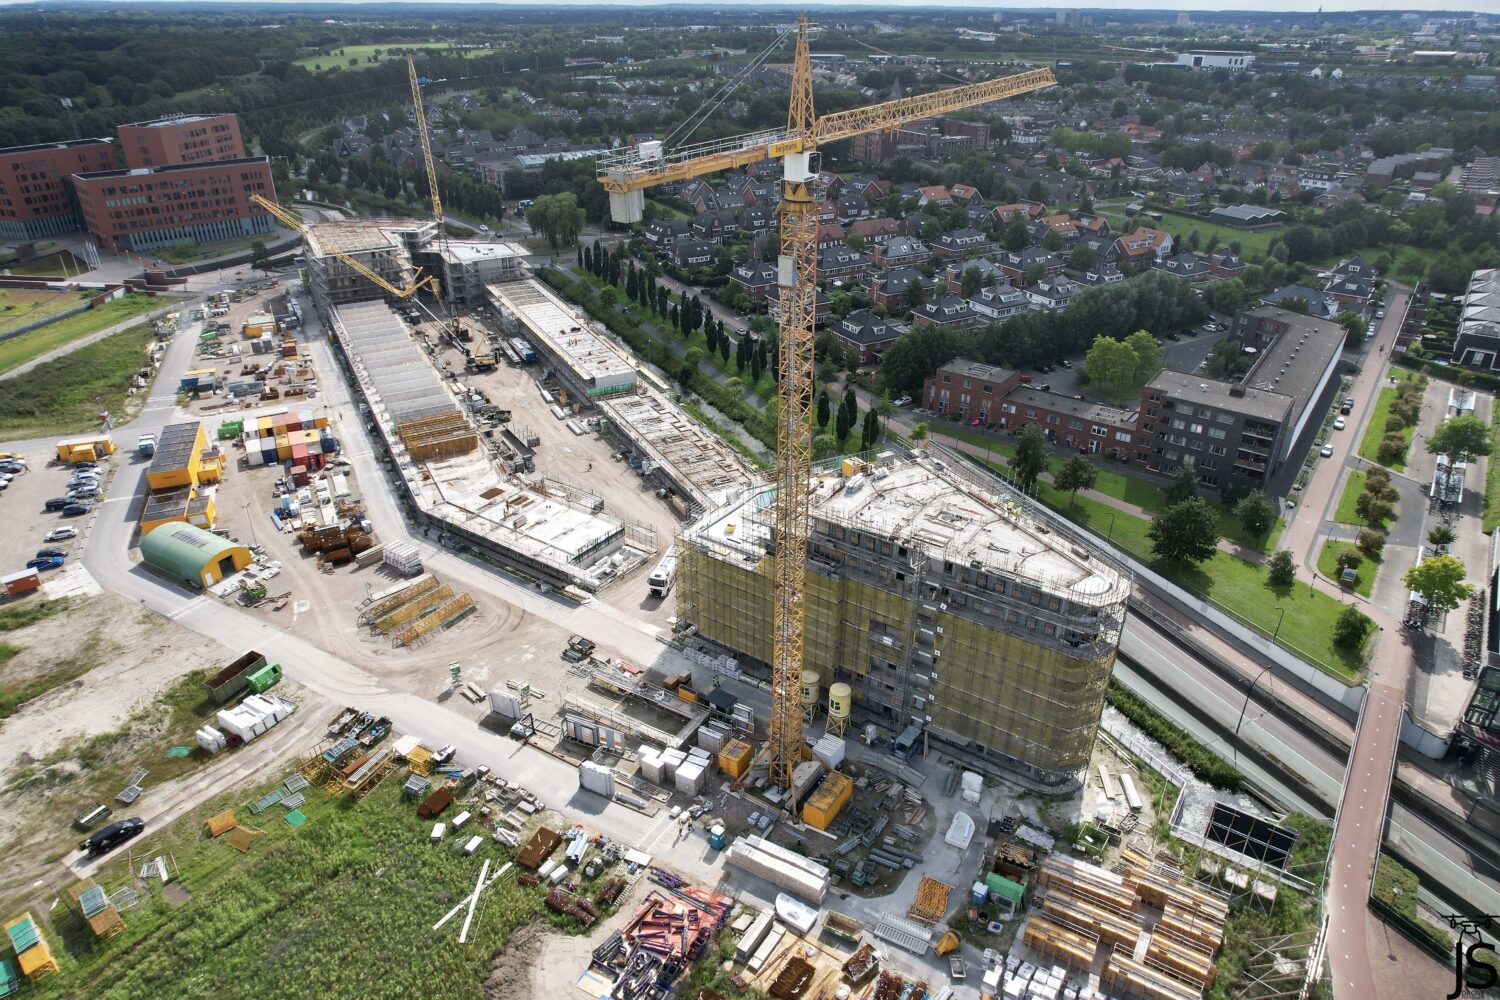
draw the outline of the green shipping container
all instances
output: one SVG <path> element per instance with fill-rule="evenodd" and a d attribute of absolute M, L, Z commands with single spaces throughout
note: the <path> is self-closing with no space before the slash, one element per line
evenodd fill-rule
<path fill-rule="evenodd" d="M 282 676 L 282 669 L 279 663 L 267 663 L 266 665 L 256 670 L 247 677 L 247 682 L 250 689 L 257 694 L 263 693 L 281 680 Z"/>

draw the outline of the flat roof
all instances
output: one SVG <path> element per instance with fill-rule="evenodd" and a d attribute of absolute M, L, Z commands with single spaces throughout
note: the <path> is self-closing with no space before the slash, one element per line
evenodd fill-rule
<path fill-rule="evenodd" d="M 1006 401 L 1050 410 L 1059 413 L 1068 414 L 1109 426 L 1118 426 L 1136 422 L 1139 410 L 1122 408 L 1084 399 L 1078 399 L 1024 385 L 1012 389 L 1006 396 Z"/>
<path fill-rule="evenodd" d="M 232 112 L 202 114 L 196 113 L 188 113 L 164 116 L 156 119 L 122 124 L 117 128 L 157 128 L 205 121 L 234 116 Z"/>
<path fill-rule="evenodd" d="M 403 323 L 383 300 L 342 305 L 335 310 L 335 322 L 341 328 L 353 368 L 364 376 L 394 424 L 458 411 L 457 403 Z"/>
<path fill-rule="evenodd" d="M 304 227 L 305 239 L 309 251 L 317 257 L 333 251 L 349 253 L 402 250 L 402 244 L 389 225 L 374 221 L 342 221 L 317 223 Z"/>
<path fill-rule="evenodd" d="M 487 285 L 487 291 L 491 299 L 519 319 L 550 353 L 561 359 L 586 386 L 604 388 L 629 386 L 637 382 L 637 371 L 626 355 L 606 339 L 594 333 L 588 320 L 581 317 L 566 303 L 534 278 L 519 282 Z"/>
<path fill-rule="evenodd" d="M 99 144 L 112 145 L 113 140 L 108 138 L 96 138 L 92 139 L 82 139 L 32 144 L 0 148 L 0 157 L 4 157 L 9 155 L 93 145 Z"/>
<path fill-rule="evenodd" d="M 602 411 L 655 462 L 667 467 L 672 479 L 690 489 L 694 501 L 706 508 L 722 501 L 728 491 L 764 484 L 764 478 L 716 435 L 709 432 L 664 396 L 643 383 L 635 393 L 600 399 L 599 404 Z"/>
<path fill-rule="evenodd" d="M 1174 399 L 1247 415 L 1258 419 L 1285 422 L 1294 401 L 1285 393 L 1250 387 L 1245 387 L 1242 395 L 1231 395 L 1231 391 L 1242 388 L 1233 383 L 1212 379 L 1203 376 L 1164 369 L 1152 379 L 1147 388 L 1159 390 Z"/>
<path fill-rule="evenodd" d="M 463 241 L 448 241 L 442 252 L 443 256 L 450 262 L 463 264 L 481 262 L 489 260 L 513 258 L 524 258 L 529 256 L 529 250 L 521 244 L 507 241 L 495 242 Z"/>
<path fill-rule="evenodd" d="M 113 177 L 145 176 L 217 169 L 253 164 L 262 164 L 269 165 L 269 158 L 262 155 L 223 160 L 206 161 L 194 163 L 165 165 L 161 166 L 75 173 L 73 176 L 89 179 L 105 179 Z"/>
<path fill-rule="evenodd" d="M 967 565 L 976 562 L 988 570 L 1024 579 L 1077 602 L 1102 605 L 1124 601 L 1129 585 L 1125 577 L 1092 553 L 1079 554 L 1067 540 L 1039 521 L 1039 513 L 1026 502 L 1004 498 L 997 480 L 994 493 L 929 454 L 910 458 L 893 457 L 876 468 L 846 478 L 833 469 L 813 476 L 811 507 L 813 519 L 879 534 L 925 553 L 931 559 Z M 740 551 L 747 561 L 759 562 L 770 534 L 775 487 L 753 491 L 696 523 L 687 535 Z"/>
<path fill-rule="evenodd" d="M 1000 382 L 1018 374 L 1015 370 L 998 366 L 994 366 L 964 358 L 958 358 L 938 368 L 939 373 L 947 373 Z"/>
<path fill-rule="evenodd" d="M 157 441 L 152 463 L 148 470 L 148 474 L 170 472 L 186 468 L 190 456 L 201 426 L 200 422 L 193 421 L 168 425 L 164 427 Z"/>
<path fill-rule="evenodd" d="M 1259 359 L 1246 375 L 1242 383 L 1246 387 L 1286 394 L 1294 399 L 1293 409 L 1300 413 L 1319 384 L 1328 368 L 1342 352 L 1346 331 L 1337 323 L 1269 305 L 1261 305 L 1248 310 L 1247 314 L 1288 324 L 1288 329 L 1277 337 L 1262 353 Z"/>

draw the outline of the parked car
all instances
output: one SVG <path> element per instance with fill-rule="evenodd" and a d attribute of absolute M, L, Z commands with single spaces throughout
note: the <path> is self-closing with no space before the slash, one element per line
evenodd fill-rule
<path fill-rule="evenodd" d="M 107 852 L 139 835 L 144 830 L 144 821 L 138 817 L 112 823 L 97 831 L 80 843 L 79 850 L 93 857 Z"/>
<path fill-rule="evenodd" d="M 8 460 L 4 461 L 0 461 L 0 471 L 12 475 L 20 474 L 26 470 L 26 466 L 23 463 Z"/>
<path fill-rule="evenodd" d="M 39 550 L 36 554 L 36 559 L 43 559 L 55 557 L 65 558 L 68 554 L 66 550 L 53 547 L 47 547 Z"/>
<path fill-rule="evenodd" d="M 44 509 L 49 512 L 61 511 L 72 502 L 69 498 L 65 497 L 55 497 L 47 500 L 44 504 Z"/>
<path fill-rule="evenodd" d="M 1331 444 L 1325 444 L 1320 451 L 1320 455 L 1325 458 L 1332 457 L 1333 453 L 1333 448 Z"/>
<path fill-rule="evenodd" d="M 26 568 L 42 571 L 54 569 L 62 567 L 65 561 L 64 557 L 49 557 L 43 558 L 33 559 L 26 564 Z"/>
<path fill-rule="evenodd" d="M 897 407 L 904 407 L 910 405 L 913 401 L 912 397 L 908 396 L 901 396 L 894 401 L 894 405 Z"/>
<path fill-rule="evenodd" d="M 63 526 L 51 530 L 44 538 L 44 542 L 54 542 L 76 538 L 78 533 L 76 528 L 69 526 Z"/>
<path fill-rule="evenodd" d="M 86 502 L 70 501 L 62 510 L 63 516 L 80 516 L 88 514 L 92 508 L 92 504 Z"/>
<path fill-rule="evenodd" d="M 1063 368 L 1068 369 L 1072 369 L 1074 366 L 1072 362 L 1067 359 L 1062 359 L 1059 363 Z"/>
<path fill-rule="evenodd" d="M 1342 430 L 1346 428 L 1346 423 L 1342 416 L 1335 418 L 1333 425 L 1334 430 Z"/>
<path fill-rule="evenodd" d="M 81 488 L 74 490 L 70 490 L 67 496 L 70 501 L 91 501 L 97 499 L 98 495 L 98 491 L 91 488 Z"/>

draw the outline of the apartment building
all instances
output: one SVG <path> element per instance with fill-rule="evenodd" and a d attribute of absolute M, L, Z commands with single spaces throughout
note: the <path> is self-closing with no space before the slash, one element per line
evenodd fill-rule
<path fill-rule="evenodd" d="M 126 166 L 132 168 L 146 168 L 239 159 L 247 156 L 236 114 L 229 114 L 177 115 L 119 126 L 116 132 Z"/>
<path fill-rule="evenodd" d="M 68 177 L 76 173 L 111 169 L 116 165 L 113 148 L 109 139 L 89 139 L 78 141 L 47 143 L 0 149 L 0 240 L 29 241 L 79 230 L 82 222 Z"/>
<path fill-rule="evenodd" d="M 267 157 L 249 157 L 231 160 L 160 167 L 75 173 L 70 179 L 85 227 L 111 253 L 153 250 L 182 242 L 209 243 L 274 232 L 275 224 L 271 215 L 250 200 L 256 194 L 275 201 L 275 190 Z"/>

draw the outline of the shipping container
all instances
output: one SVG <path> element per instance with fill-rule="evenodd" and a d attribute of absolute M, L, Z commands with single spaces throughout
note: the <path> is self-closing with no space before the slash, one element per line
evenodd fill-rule
<path fill-rule="evenodd" d="M 245 689 L 249 686 L 249 674 L 265 666 L 267 662 L 264 655 L 252 650 L 244 654 L 204 683 L 216 703 L 223 704 Z"/>

